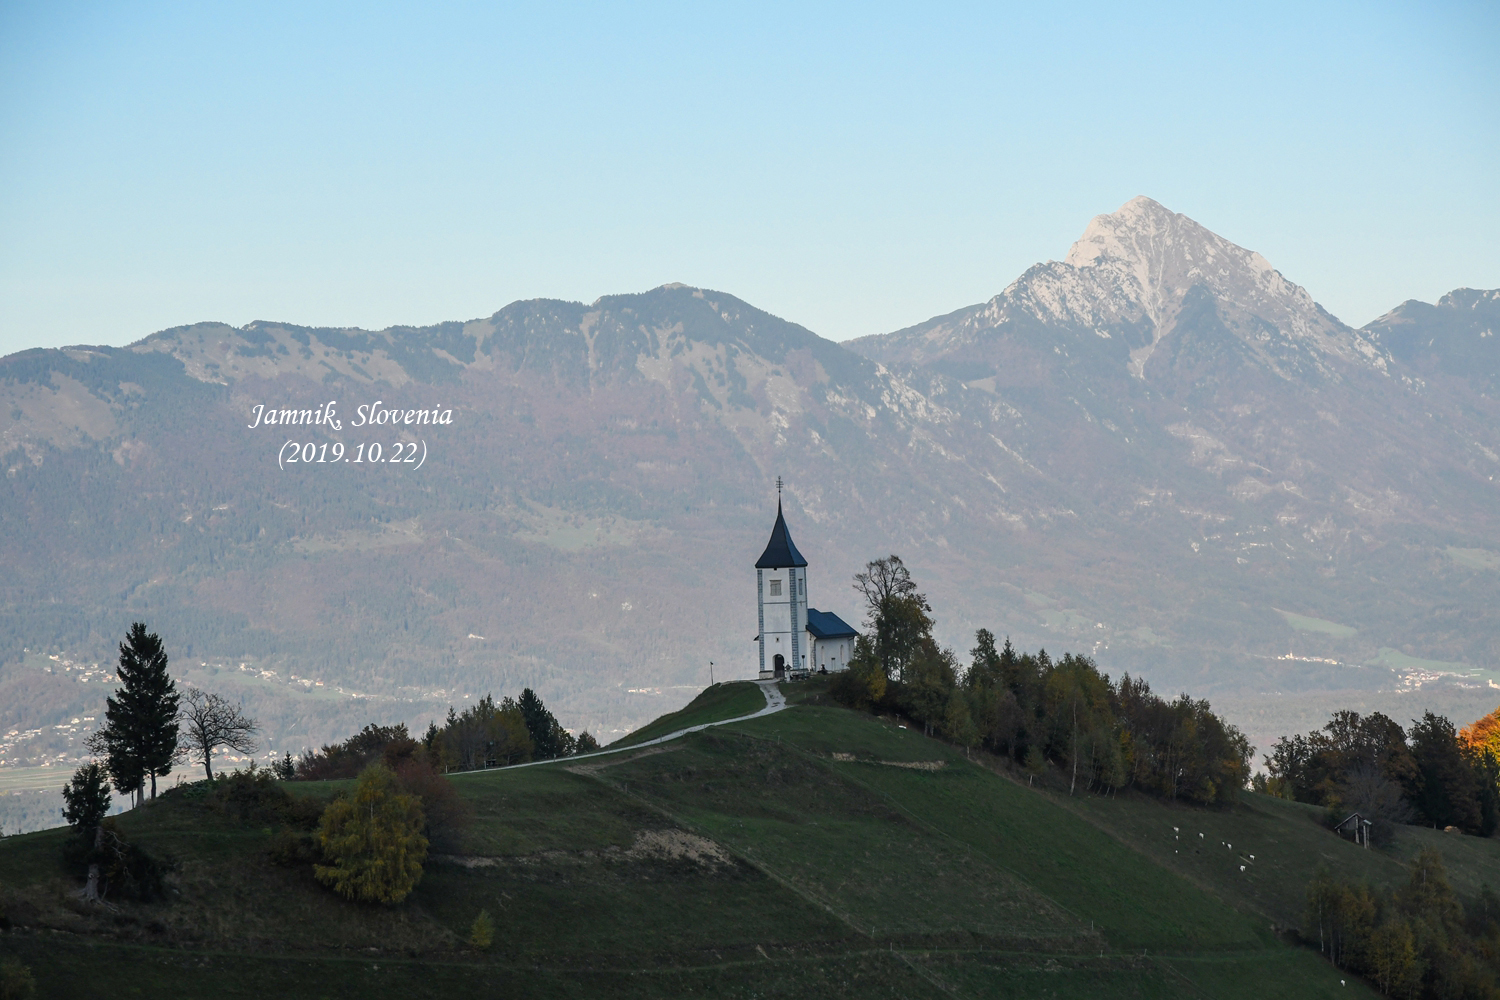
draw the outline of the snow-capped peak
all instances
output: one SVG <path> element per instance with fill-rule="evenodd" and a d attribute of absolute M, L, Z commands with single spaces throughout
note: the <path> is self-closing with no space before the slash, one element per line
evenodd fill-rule
<path fill-rule="evenodd" d="M 1279 312 L 1291 304 L 1287 299 L 1298 300 L 1293 312 L 1317 308 L 1305 291 L 1285 280 L 1260 254 L 1235 245 L 1184 215 L 1173 212 L 1148 197 L 1138 195 L 1114 213 L 1096 216 L 1063 261 L 1074 268 L 1094 268 L 1114 273 L 1124 290 L 1155 323 L 1162 323 L 1174 301 L 1194 284 L 1206 284 L 1215 294 L 1250 306 L 1245 297 L 1269 306 L 1269 300 L 1281 300 Z"/>
<path fill-rule="evenodd" d="M 1148 342 L 1132 350 L 1130 370 L 1139 376 L 1158 341 L 1171 333 L 1177 312 L 1191 288 L 1204 286 L 1223 307 L 1249 314 L 1294 341 L 1317 347 L 1317 352 L 1384 367 L 1382 353 L 1367 340 L 1321 309 L 1303 288 L 1285 279 L 1261 254 L 1237 245 L 1149 198 L 1138 195 L 1113 213 L 1096 216 L 1062 261 L 1032 268 L 991 305 L 998 313 L 1006 303 L 1024 308 L 1045 320 L 1084 326 L 1107 338 L 1118 325 L 1146 322 L 1151 329 Z"/>
<path fill-rule="evenodd" d="M 1094 217 L 1063 260 L 1034 265 L 987 303 L 879 338 L 880 349 L 869 356 L 923 363 L 937 358 L 983 354 L 983 344 L 1004 329 L 1057 331 L 1059 355 L 1068 337 L 1077 349 L 1117 357 L 1124 351 L 1127 371 L 1144 380 L 1159 343 L 1177 332 L 1216 330 L 1236 339 L 1268 368 L 1287 378 L 1313 371 L 1337 377 L 1333 360 L 1386 370 L 1389 356 L 1370 335 L 1351 329 L 1321 308 L 1303 288 L 1289 281 L 1260 254 L 1236 244 L 1147 197 L 1138 196 L 1111 213 Z"/>

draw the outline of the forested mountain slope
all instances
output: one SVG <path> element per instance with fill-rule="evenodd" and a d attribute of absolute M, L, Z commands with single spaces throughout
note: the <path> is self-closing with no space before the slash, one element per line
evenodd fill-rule
<path fill-rule="evenodd" d="M 838 345 L 721 292 L 674 285 L 590 303 L 525 300 L 481 320 L 375 332 L 260 322 L 238 329 L 214 323 L 163 331 L 129 347 L 30 351 L 0 359 L 0 601 L 0 754 L 8 762 L 46 760 L 76 744 L 100 705 L 113 646 L 133 619 L 160 632 L 185 679 L 245 697 L 278 750 L 316 744 L 377 717 L 418 723 L 485 693 L 537 688 L 568 726 L 614 736 L 681 702 L 708 678 L 750 674 L 755 630 L 752 563 L 770 526 L 776 475 L 786 478 L 788 520 L 810 564 L 811 604 L 858 620 L 850 576 L 872 557 L 899 552 L 935 603 L 942 638 L 965 650 L 981 625 L 1025 645 L 1096 654 L 1105 670 L 1143 672 L 1160 690 L 1191 685 L 1260 741 L 1317 723 L 1330 707 L 1387 707 L 1420 680 L 1425 704 L 1464 723 L 1490 709 L 1500 548 L 1494 476 L 1500 445 L 1493 395 L 1493 293 L 1456 293 L 1434 308 L 1410 303 L 1362 331 L 1344 326 L 1261 258 L 1146 199 L 1096 220 L 1064 261 L 1038 265 L 992 301 L 898 333 Z M 341 424 L 265 424 L 266 411 L 325 409 Z M 356 426 L 360 408 L 378 405 L 404 422 Z M 288 463 L 287 441 L 314 445 L 311 464 Z M 1465 674 L 1463 681 L 1424 681 L 1437 670 Z"/>

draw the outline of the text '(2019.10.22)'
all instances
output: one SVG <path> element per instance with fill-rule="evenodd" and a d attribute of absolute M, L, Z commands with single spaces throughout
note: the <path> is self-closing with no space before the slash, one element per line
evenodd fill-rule
<path fill-rule="evenodd" d="M 342 441 L 326 442 L 302 442 L 287 440 L 278 453 L 278 465 L 283 469 L 290 465 L 337 464 L 409 466 L 417 470 L 426 461 L 427 445 L 425 440 L 393 442 L 388 448 L 380 442 L 361 442 L 347 449 Z"/>

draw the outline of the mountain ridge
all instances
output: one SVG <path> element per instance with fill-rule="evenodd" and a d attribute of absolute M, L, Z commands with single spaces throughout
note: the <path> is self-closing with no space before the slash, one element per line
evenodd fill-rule
<path fill-rule="evenodd" d="M 43 349 L 0 358 L 0 556 L 16 571 L 0 585 L 5 605 L 26 610 L 0 629 L 0 691 L 44 691 L 0 717 L 0 730 L 43 722 L 40 706 L 79 717 L 89 690 L 41 672 L 35 649 L 104 661 L 128 618 L 159 622 L 195 683 L 240 684 L 280 740 L 300 748 L 362 724 L 374 710 L 418 723 L 482 692 L 535 687 L 571 726 L 614 735 L 664 711 L 715 662 L 722 677 L 749 663 L 753 591 L 734 582 L 765 542 L 774 477 L 786 477 L 788 520 L 812 567 L 813 602 L 857 621 L 849 579 L 870 557 L 901 553 L 938 607 L 942 640 L 962 652 L 981 625 L 1025 643 L 1084 652 L 1168 687 L 1183 684 L 1242 710 L 1255 739 L 1309 726 L 1291 691 L 1385 706 L 1425 662 L 1464 676 L 1437 683 L 1448 703 L 1485 710 L 1500 633 L 1483 611 L 1500 595 L 1500 518 L 1491 477 L 1500 461 L 1490 314 L 1498 293 L 1453 294 L 1432 308 L 1406 304 L 1355 332 L 1247 250 L 1211 282 L 1189 274 L 1206 246 L 1233 245 L 1153 202 L 1136 205 L 1158 265 L 1123 261 L 1126 234 L 1100 215 L 1064 262 L 1037 265 L 992 300 L 889 335 L 837 344 L 726 293 L 674 283 L 585 303 L 524 299 L 479 319 L 375 331 L 266 322 L 176 326 L 124 348 Z M 420 473 L 356 478 L 348 468 L 279 469 L 271 436 L 245 428 L 254 403 L 314 404 L 336 398 L 346 417 L 357 403 L 453 408 L 455 428 L 424 431 L 430 456 Z M 1031 300 L 1015 291 L 1060 276 L 1076 279 L 1067 296 Z"/>

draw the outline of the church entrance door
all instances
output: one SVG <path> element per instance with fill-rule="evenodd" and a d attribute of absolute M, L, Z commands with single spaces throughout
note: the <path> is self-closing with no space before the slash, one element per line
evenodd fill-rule
<path fill-rule="evenodd" d="M 776 654 L 774 658 L 774 677 L 777 679 L 783 679 L 785 674 L 785 662 L 782 654 Z"/>

